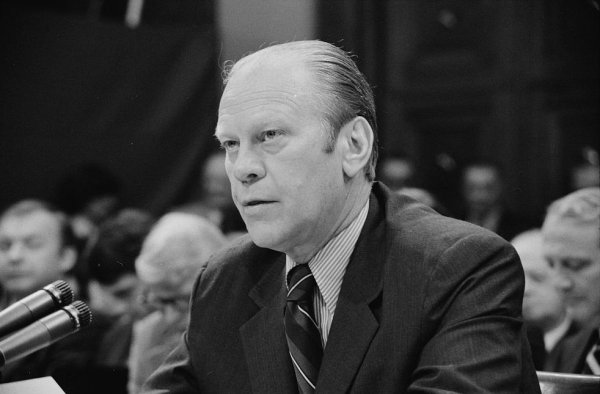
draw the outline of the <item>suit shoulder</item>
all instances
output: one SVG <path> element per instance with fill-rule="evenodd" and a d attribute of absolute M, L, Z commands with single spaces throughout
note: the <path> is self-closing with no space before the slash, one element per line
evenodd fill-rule
<path fill-rule="evenodd" d="M 510 247 L 509 243 L 498 235 L 488 230 L 464 221 L 444 216 L 427 207 L 417 203 L 408 203 L 387 214 L 388 228 L 393 237 L 410 240 L 413 244 L 427 248 L 435 248 L 444 250 L 453 246 L 458 246 L 462 243 L 481 243 L 490 247 Z"/>
<path fill-rule="evenodd" d="M 268 269 L 281 254 L 275 251 L 258 247 L 252 241 L 248 235 L 244 235 L 231 243 L 211 257 L 203 270 L 200 272 L 196 288 L 200 287 L 207 289 L 215 285 L 221 286 L 226 283 L 233 284 L 239 282 L 248 281 L 252 282 Z"/>

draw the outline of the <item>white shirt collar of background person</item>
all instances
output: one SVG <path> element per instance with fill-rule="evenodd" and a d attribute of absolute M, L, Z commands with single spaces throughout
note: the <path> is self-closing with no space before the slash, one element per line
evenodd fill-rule
<path fill-rule="evenodd" d="M 315 318 L 321 334 L 323 346 L 325 346 L 335 311 L 345 272 L 367 216 L 369 202 L 367 201 L 358 215 L 347 227 L 329 241 L 308 263 L 317 284 L 314 295 L 314 308 Z M 286 279 L 290 270 L 299 263 L 295 262 L 290 256 L 286 255 Z"/>
<path fill-rule="evenodd" d="M 565 336 L 569 329 L 572 323 L 572 319 L 567 314 L 560 324 L 554 328 L 544 334 L 544 342 L 546 351 L 549 352 L 553 349 L 560 340 Z"/>

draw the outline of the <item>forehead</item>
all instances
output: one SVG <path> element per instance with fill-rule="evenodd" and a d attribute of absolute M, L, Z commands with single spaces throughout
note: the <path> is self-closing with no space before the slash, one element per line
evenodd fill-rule
<path fill-rule="evenodd" d="M 544 239 L 543 246 L 545 255 L 551 257 L 556 257 L 591 258 L 600 261 L 600 232 L 592 226 L 583 226 L 567 222 L 563 222 L 559 224 L 557 223 L 551 226 L 547 225 L 544 228 Z"/>
<path fill-rule="evenodd" d="M 37 210 L 27 213 L 7 216 L 2 219 L 0 223 L 0 234 L 7 236 L 23 237 L 28 236 L 49 236 L 58 235 L 60 231 L 60 226 L 59 219 L 52 213 L 42 210 Z"/>
<path fill-rule="evenodd" d="M 302 112 L 308 110 L 307 105 L 315 101 L 314 77 L 304 61 L 297 56 L 281 57 L 273 55 L 267 55 L 254 59 L 250 59 L 236 66 L 222 96 L 219 108 L 219 123 L 221 124 L 233 117 L 240 116 L 251 118 L 260 111 L 269 112 L 271 116 L 283 115 L 296 112 Z"/>
<path fill-rule="evenodd" d="M 546 267 L 546 263 L 543 252 L 543 242 L 541 234 L 537 234 L 532 236 L 527 236 L 513 241 L 513 245 L 520 257 L 524 268 L 537 266 Z"/>
<path fill-rule="evenodd" d="M 466 181 L 471 182 L 491 182 L 496 180 L 497 176 L 496 170 L 490 167 L 480 166 L 482 167 L 474 167 L 467 169 L 465 175 Z"/>

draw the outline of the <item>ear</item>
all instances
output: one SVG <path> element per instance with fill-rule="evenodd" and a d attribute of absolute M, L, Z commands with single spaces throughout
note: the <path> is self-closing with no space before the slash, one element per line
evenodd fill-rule
<path fill-rule="evenodd" d="M 62 252 L 61 261 L 60 259 L 59 267 L 63 274 L 68 271 L 73 268 L 77 260 L 77 253 L 74 247 L 65 247 Z"/>
<path fill-rule="evenodd" d="M 342 165 L 344 173 L 347 177 L 352 178 L 362 171 L 368 164 L 371 155 L 374 136 L 373 131 L 367 120 L 363 116 L 358 116 L 345 124 L 340 130 L 337 141 L 342 157 Z"/>

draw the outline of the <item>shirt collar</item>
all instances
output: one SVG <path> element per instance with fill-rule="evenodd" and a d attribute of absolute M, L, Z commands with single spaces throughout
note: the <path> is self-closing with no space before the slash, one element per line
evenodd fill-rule
<path fill-rule="evenodd" d="M 571 319 L 567 315 L 559 325 L 551 330 L 544 334 L 544 340 L 546 351 L 550 352 L 554 348 L 561 338 L 563 338 L 569 329 L 571 323 Z"/>
<path fill-rule="evenodd" d="M 319 290 L 325 302 L 328 311 L 332 314 L 335 309 L 342 282 L 349 260 L 368 214 L 369 201 L 367 201 L 357 216 L 347 227 L 334 237 L 320 250 L 316 254 L 308 263 L 310 269 L 313 274 Z M 299 264 L 294 261 L 290 256 L 286 255 L 286 276 L 293 267 Z"/>

